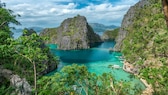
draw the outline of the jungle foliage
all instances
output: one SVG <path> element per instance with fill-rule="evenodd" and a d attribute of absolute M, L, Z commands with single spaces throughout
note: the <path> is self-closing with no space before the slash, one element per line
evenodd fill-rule
<path fill-rule="evenodd" d="M 152 84 L 152 85 L 154 89 L 154 94 L 159 95 L 164 95 L 167 91 L 168 93 L 168 75 L 166 74 L 168 71 L 168 35 L 168 30 L 166 24 L 165 18 L 162 9 L 162 4 L 161 0 L 149 0 L 150 4 L 140 9 L 136 9 L 136 13 L 133 19 L 132 18 L 133 23 L 134 24 L 126 28 L 126 31 L 128 31 L 127 35 L 123 42 L 122 48 L 122 52 L 127 60 L 135 65 L 139 65 L 141 70 L 140 75 L 145 78 L 148 82 L 148 83 Z"/>

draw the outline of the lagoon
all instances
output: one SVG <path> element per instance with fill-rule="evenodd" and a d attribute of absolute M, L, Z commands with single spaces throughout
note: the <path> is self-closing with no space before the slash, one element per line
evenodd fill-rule
<path fill-rule="evenodd" d="M 145 88 L 143 84 L 139 81 L 141 80 L 131 77 L 131 74 L 126 72 L 122 69 L 123 64 L 123 60 L 122 60 L 119 58 L 123 55 L 119 52 L 109 52 L 109 48 L 112 48 L 115 44 L 115 42 L 113 41 L 106 41 L 106 42 L 96 45 L 96 46 L 89 49 L 81 50 L 69 50 L 67 51 L 63 50 L 59 50 L 57 49 L 57 45 L 53 44 L 49 44 L 46 46 L 49 46 L 50 50 L 55 56 L 59 56 L 60 62 L 59 66 L 58 64 L 58 69 L 48 74 L 51 75 L 60 70 L 65 66 L 75 64 L 73 63 L 80 65 L 85 65 L 88 69 L 89 72 L 94 73 L 98 75 L 100 75 L 104 73 L 111 73 L 114 77 L 116 80 L 120 80 L 127 81 L 131 82 L 132 87 L 134 87 L 137 85 L 142 88 Z M 122 67 L 117 69 L 113 68 L 109 68 L 109 65 L 116 65 Z"/>

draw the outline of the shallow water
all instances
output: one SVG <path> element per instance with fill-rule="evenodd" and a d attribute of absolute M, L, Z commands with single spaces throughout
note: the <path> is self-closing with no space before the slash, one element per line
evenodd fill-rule
<path fill-rule="evenodd" d="M 115 42 L 113 41 L 107 41 L 93 48 L 84 50 L 71 50 L 67 51 L 61 50 L 56 50 L 57 46 L 53 44 L 49 44 L 50 49 L 53 54 L 60 57 L 60 63 L 58 67 L 58 69 L 53 72 L 49 73 L 49 75 L 51 75 L 58 71 L 62 68 L 67 65 L 70 65 L 74 63 L 80 65 L 85 64 L 83 65 L 87 66 L 89 72 L 95 73 L 98 75 L 102 75 L 100 74 L 111 72 L 114 77 L 117 80 L 131 81 L 133 87 L 136 85 L 138 85 L 144 88 L 144 85 L 137 79 L 131 78 L 130 74 L 124 71 L 123 71 L 122 67 L 123 65 L 122 61 L 119 57 L 123 55 L 119 52 L 109 52 L 109 48 L 111 48 L 114 46 Z M 118 65 L 122 68 L 117 69 L 112 68 L 114 69 L 107 67 L 110 65 Z"/>

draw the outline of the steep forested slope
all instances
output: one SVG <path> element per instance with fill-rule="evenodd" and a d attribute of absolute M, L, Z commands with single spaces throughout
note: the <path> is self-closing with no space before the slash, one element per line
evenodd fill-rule
<path fill-rule="evenodd" d="M 118 35 L 119 29 L 120 28 L 117 28 L 113 30 L 107 30 L 103 33 L 102 38 L 104 40 L 115 40 Z"/>
<path fill-rule="evenodd" d="M 141 69 L 140 73 L 147 81 L 153 85 L 155 95 L 156 94 L 166 94 L 168 87 L 168 74 L 167 76 L 168 70 L 168 28 L 167 28 L 165 19 L 164 14 L 162 8 L 162 1 L 160 0 L 141 0 L 144 1 L 148 1 L 149 4 L 145 5 L 140 8 L 135 9 L 134 16 L 130 19 L 133 23 L 127 27 L 124 28 L 125 31 L 127 31 L 126 36 L 122 43 L 121 50 L 125 57 L 127 61 L 136 65 L 139 65 L 140 70 Z"/>

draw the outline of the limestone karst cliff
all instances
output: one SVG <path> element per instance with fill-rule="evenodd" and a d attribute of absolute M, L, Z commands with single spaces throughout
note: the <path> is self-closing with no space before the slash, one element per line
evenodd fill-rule
<path fill-rule="evenodd" d="M 119 28 L 117 28 L 113 30 L 106 30 L 101 37 L 101 39 L 105 41 L 108 40 L 115 40 L 118 35 Z"/>
<path fill-rule="evenodd" d="M 166 0 L 140 0 L 135 6 L 131 7 L 125 16 L 123 20 L 121 28 L 119 32 L 119 37 L 116 39 L 117 43 L 115 47 L 116 51 L 121 51 L 127 61 L 135 66 L 140 70 L 139 75 L 145 79 L 146 79 L 148 83 L 152 84 L 152 86 L 154 90 L 153 95 L 166 95 L 168 86 L 167 83 L 167 77 L 168 77 L 166 73 L 168 72 L 168 37 L 167 18 L 166 19 L 167 12 L 165 8 L 166 4 L 163 4 L 163 1 L 168 1 Z"/>
<path fill-rule="evenodd" d="M 45 28 L 42 32 L 41 31 L 39 35 L 41 36 L 48 37 L 48 40 L 45 41 L 46 44 L 53 43 L 51 44 L 56 44 L 57 42 L 57 28 Z"/>
<path fill-rule="evenodd" d="M 137 12 L 137 10 L 149 4 L 148 0 L 142 0 L 138 2 L 138 3 L 131 7 L 130 8 L 124 16 L 123 20 L 122 21 L 121 27 L 120 27 L 118 35 L 116 39 L 115 38 L 116 42 L 116 45 L 114 47 L 114 51 L 120 51 L 121 50 L 121 46 L 123 41 L 127 34 L 127 28 L 133 24 L 134 20 L 134 16 Z"/>
<path fill-rule="evenodd" d="M 52 31 L 48 30 L 50 29 L 46 30 L 39 35 L 43 36 L 47 36 L 49 37 L 49 41 L 48 39 L 47 43 L 53 43 L 58 45 L 58 49 L 66 50 L 77 49 L 85 49 L 90 48 L 91 44 L 97 42 L 101 42 L 100 36 L 95 33 L 94 33 L 93 29 L 89 26 L 85 17 L 83 16 L 78 15 L 73 18 L 69 18 L 64 20 L 58 28 L 54 28 L 56 29 Z"/>

